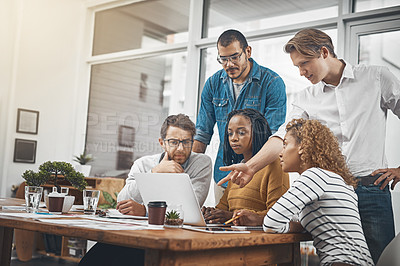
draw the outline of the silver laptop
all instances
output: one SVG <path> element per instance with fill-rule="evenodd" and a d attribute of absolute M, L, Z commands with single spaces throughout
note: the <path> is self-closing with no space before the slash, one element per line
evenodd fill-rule
<path fill-rule="evenodd" d="M 190 177 L 185 173 L 180 174 L 172 173 L 135 173 L 134 175 L 141 196 L 146 207 L 149 201 L 166 201 L 168 206 L 179 204 L 181 203 L 184 214 L 184 224 L 187 224 L 201 226 L 206 226 L 199 204 L 191 183 Z"/>

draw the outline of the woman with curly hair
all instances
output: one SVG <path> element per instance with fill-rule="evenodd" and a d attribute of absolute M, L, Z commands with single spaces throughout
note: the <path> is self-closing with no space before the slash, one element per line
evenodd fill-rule
<path fill-rule="evenodd" d="M 337 139 L 329 129 L 316 120 L 294 119 L 287 124 L 283 148 L 280 157 L 282 168 L 285 172 L 298 172 L 301 176 L 294 181 L 289 190 L 277 201 L 264 218 L 263 223 L 264 231 L 282 233 L 300 231 L 304 229 L 312 235 L 314 245 L 320 260 L 320 265 L 374 265 L 364 236 L 357 205 L 357 196 L 354 190 L 356 183 L 347 166 L 339 147 Z M 234 214 L 240 216 L 236 223 L 259 224 L 258 218 L 245 210 L 240 210 Z"/>
<path fill-rule="evenodd" d="M 273 205 L 289 188 L 289 178 L 288 174 L 283 172 L 278 158 L 276 160 L 256 173 L 253 178 L 246 187 L 241 188 L 230 181 L 221 199 L 215 208 L 209 207 L 203 207 L 202 212 L 207 223 L 222 223 L 232 218 L 234 211 L 240 209 L 247 209 L 257 214 L 261 222 L 268 211 Z M 255 154 L 259 151 L 271 135 L 271 130 L 265 117 L 258 111 L 254 109 L 239 109 L 229 113 L 227 119 L 227 124 L 225 128 L 223 156 L 224 164 L 229 165 L 243 161 L 248 161 Z"/>

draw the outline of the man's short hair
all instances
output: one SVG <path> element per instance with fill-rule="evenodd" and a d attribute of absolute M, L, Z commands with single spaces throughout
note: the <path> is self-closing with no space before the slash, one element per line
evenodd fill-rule
<path fill-rule="evenodd" d="M 167 131 L 170 126 L 176 127 L 182 129 L 191 133 L 192 137 L 196 134 L 196 130 L 195 125 L 190 119 L 187 115 L 181 114 L 177 114 L 179 115 L 171 115 L 166 118 L 161 127 L 160 134 L 162 139 L 166 139 Z"/>
<path fill-rule="evenodd" d="M 235 41 L 239 41 L 241 49 L 244 51 L 248 46 L 247 40 L 246 39 L 244 35 L 240 32 L 236 30 L 230 29 L 231 30 L 227 30 L 220 35 L 217 42 L 217 49 L 219 44 L 220 45 L 224 47 L 226 47 L 233 43 Z"/>
<path fill-rule="evenodd" d="M 331 38 L 325 33 L 317 29 L 308 28 L 310 29 L 304 29 L 297 32 L 293 38 L 288 41 L 284 47 L 285 53 L 290 53 L 296 51 L 302 55 L 308 57 L 319 57 L 321 53 L 321 48 L 326 47 L 329 51 L 331 55 L 335 58 L 337 57 L 334 51 L 334 47 Z"/>

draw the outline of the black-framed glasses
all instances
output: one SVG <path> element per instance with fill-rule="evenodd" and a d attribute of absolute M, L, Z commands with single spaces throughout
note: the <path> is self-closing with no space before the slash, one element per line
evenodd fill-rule
<path fill-rule="evenodd" d="M 191 148 L 193 143 L 193 140 L 189 139 L 184 140 L 172 139 L 164 139 L 164 140 L 170 147 L 175 148 L 177 147 L 182 143 L 183 148 Z"/>
<path fill-rule="evenodd" d="M 241 53 L 237 55 L 227 56 L 222 56 L 222 58 L 219 54 L 217 57 L 217 61 L 221 64 L 224 65 L 228 63 L 228 61 L 230 61 L 234 64 L 238 63 L 238 62 L 240 58 L 243 53 L 243 49 Z"/>

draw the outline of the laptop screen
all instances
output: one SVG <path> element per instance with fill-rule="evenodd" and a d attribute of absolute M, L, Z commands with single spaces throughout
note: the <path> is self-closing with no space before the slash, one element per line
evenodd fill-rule
<path fill-rule="evenodd" d="M 134 176 L 140 193 L 146 208 L 149 201 L 166 201 L 168 206 L 177 205 L 181 204 L 184 214 L 184 224 L 204 226 L 206 225 L 189 176 L 185 173 L 135 173 Z"/>

